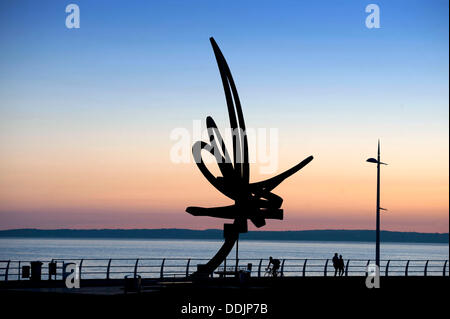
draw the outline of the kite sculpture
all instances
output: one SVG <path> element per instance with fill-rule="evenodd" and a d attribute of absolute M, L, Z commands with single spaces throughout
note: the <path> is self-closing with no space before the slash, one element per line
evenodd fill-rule
<path fill-rule="evenodd" d="M 250 171 L 249 166 L 248 143 L 246 133 L 246 128 L 238 93 L 229 68 L 221 51 L 214 39 L 210 38 L 220 73 L 226 99 L 233 141 L 233 159 L 232 161 L 218 129 L 212 117 L 208 116 L 206 121 L 210 144 L 198 140 L 193 146 L 193 155 L 198 167 L 204 176 L 215 188 L 234 201 L 234 205 L 208 208 L 196 207 L 187 207 L 186 212 L 195 216 L 207 216 L 235 220 L 232 224 L 224 224 L 224 243 L 214 257 L 207 264 L 199 265 L 197 271 L 194 275 L 206 276 L 212 274 L 217 267 L 223 262 L 230 252 L 238 238 L 240 233 L 246 233 L 248 229 L 247 223 L 249 219 L 256 227 L 260 228 L 266 224 L 265 219 L 283 219 L 282 198 L 271 191 L 285 179 L 298 171 L 312 161 L 314 157 L 310 156 L 292 168 L 276 176 L 266 180 L 254 183 L 249 182 Z M 222 176 L 216 177 L 210 172 L 204 163 L 201 154 L 202 149 L 208 152 L 215 157 Z"/>

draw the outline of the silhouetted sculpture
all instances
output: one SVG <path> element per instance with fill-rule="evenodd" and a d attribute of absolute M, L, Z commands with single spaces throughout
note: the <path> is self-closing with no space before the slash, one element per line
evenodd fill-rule
<path fill-rule="evenodd" d="M 208 208 L 196 207 L 187 207 L 186 211 L 195 216 L 207 216 L 234 220 L 233 224 L 224 224 L 224 236 L 225 242 L 213 258 L 206 265 L 199 265 L 197 271 L 194 275 L 209 275 L 223 262 L 233 247 L 240 233 L 246 233 L 248 228 L 247 222 L 249 218 L 255 226 L 259 228 L 265 225 L 265 219 L 283 219 L 282 198 L 270 192 L 285 179 L 298 171 L 309 163 L 314 158 L 310 156 L 292 168 L 276 176 L 266 180 L 254 183 L 249 183 L 249 166 L 248 143 L 244 118 L 237 90 L 229 68 L 225 59 L 214 39 L 210 38 L 222 80 L 228 111 L 233 141 L 233 162 L 231 160 L 220 133 L 212 117 L 208 116 L 206 122 L 210 143 L 199 141 L 194 143 L 192 152 L 197 165 L 204 176 L 215 188 L 234 201 L 234 205 Z M 208 151 L 215 157 L 222 176 L 217 178 L 210 172 L 204 163 L 201 154 L 202 150 Z"/>

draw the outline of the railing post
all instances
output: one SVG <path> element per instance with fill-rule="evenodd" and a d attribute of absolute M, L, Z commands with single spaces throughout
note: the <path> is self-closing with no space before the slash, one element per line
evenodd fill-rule
<path fill-rule="evenodd" d="M 161 264 L 160 275 L 160 279 L 163 279 L 164 275 L 164 269 L 165 259 L 164 257 Z"/>
<path fill-rule="evenodd" d="M 224 272 L 223 277 L 227 278 L 226 277 L 226 260 L 227 260 L 225 257 L 224 264 Z"/>
<path fill-rule="evenodd" d="M 307 260 L 309 259 L 305 259 L 303 267 L 303 277 L 305 277 L 306 273 L 306 268 Z"/>
<path fill-rule="evenodd" d="M 367 261 L 366 268 L 365 276 L 368 277 L 368 267 L 370 263 L 370 259 Z"/>
<path fill-rule="evenodd" d="M 410 260 L 408 260 L 405 268 L 405 276 L 408 276 L 408 271 Z"/>
<path fill-rule="evenodd" d="M 108 281 L 110 278 L 110 273 L 111 259 L 109 259 L 107 267 L 107 271 L 106 278 Z"/>
<path fill-rule="evenodd" d="M 82 266 L 84 259 L 81 259 L 79 267 L 79 280 L 81 281 L 82 270 Z"/>
<path fill-rule="evenodd" d="M 235 271 L 236 276 L 238 271 L 238 266 L 239 260 L 240 259 L 236 258 Z"/>
<path fill-rule="evenodd" d="M 351 259 L 348 259 L 346 265 L 345 274 L 346 278 L 348 275 L 348 271 L 350 260 Z"/>
<path fill-rule="evenodd" d="M 281 267 L 280 277 L 283 277 L 284 275 L 284 269 L 285 259 L 283 259 Z"/>
<path fill-rule="evenodd" d="M 327 275 L 327 267 L 329 259 L 327 259 L 325 263 L 324 270 L 324 277 L 328 276 Z"/>
<path fill-rule="evenodd" d="M 21 261 L 18 261 L 18 280 L 21 280 L 20 276 L 21 278 L 21 266 L 20 268 L 21 264 Z M 445 273 L 444 271 L 444 275 L 445 277 Z"/>
<path fill-rule="evenodd" d="M 258 278 L 261 277 L 261 272 L 262 260 L 261 258 L 259 263 L 258 270 Z M 445 275 L 445 269 L 444 271 L 444 277 Z"/>
<path fill-rule="evenodd" d="M 448 260 L 445 260 L 444 266 L 443 269 L 443 275 L 445 278 L 446 274 L 446 265 L 447 267 Z"/>
<path fill-rule="evenodd" d="M 5 272 L 5 281 L 8 281 L 8 271 L 9 273 L 10 260 L 8 260 Z"/>
<path fill-rule="evenodd" d="M 386 277 L 388 277 L 389 268 L 390 262 L 390 261 L 389 259 L 386 265 L 385 274 Z"/>
<path fill-rule="evenodd" d="M 52 277 L 50 273 L 50 264 L 53 264 L 54 263 L 54 259 L 52 258 L 49 265 L 48 266 L 48 273 L 49 277 L 48 275 L 49 280 L 51 280 L 51 276 Z M 54 280 L 56 280 L 56 271 L 57 273 L 56 266 L 56 262 L 55 264 L 55 269 Z"/>
<path fill-rule="evenodd" d="M 187 262 L 186 269 L 186 279 L 189 275 L 189 268 L 191 259 L 189 258 Z"/>
<path fill-rule="evenodd" d="M 135 279 L 136 277 L 137 279 L 137 272 L 139 259 L 140 258 L 136 259 L 136 261 L 134 269 L 134 274 L 133 274 Z"/>
<path fill-rule="evenodd" d="M 429 260 L 427 260 L 425 265 L 424 272 L 424 276 L 427 276 L 427 271 Z"/>

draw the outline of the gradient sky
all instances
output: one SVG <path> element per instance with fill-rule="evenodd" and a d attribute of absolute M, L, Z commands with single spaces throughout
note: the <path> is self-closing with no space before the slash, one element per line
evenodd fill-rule
<path fill-rule="evenodd" d="M 383 160 L 391 164 L 382 170 L 382 206 L 390 210 L 382 215 L 382 228 L 387 230 L 445 232 L 449 230 L 449 100 L 448 1 L 377 1 L 381 11 L 381 29 L 367 29 L 365 7 L 372 1 L 65 1 L 30 1 L 8 0 L 0 4 L 0 229 L 29 227 L 42 228 L 222 228 L 223 221 L 205 217 L 193 217 L 184 212 L 186 206 L 214 206 L 231 203 L 207 182 L 194 164 L 175 164 L 170 161 L 169 152 L 174 143 L 169 138 L 170 131 L 178 126 L 192 129 L 192 121 L 212 115 L 221 128 L 229 124 L 219 73 L 208 38 L 214 36 L 228 61 L 238 88 L 248 126 L 279 128 L 279 172 L 290 167 L 309 155 L 314 155 L 314 161 L 274 190 L 284 198 L 285 221 L 269 221 L 265 230 L 294 229 L 373 229 L 375 225 L 376 168 L 364 160 L 376 155 L 377 138 L 381 139 Z M 65 6 L 70 3 L 78 3 L 81 13 L 81 29 L 66 29 Z M 252 181 L 270 177 L 258 174 L 258 165 L 252 165 Z"/>

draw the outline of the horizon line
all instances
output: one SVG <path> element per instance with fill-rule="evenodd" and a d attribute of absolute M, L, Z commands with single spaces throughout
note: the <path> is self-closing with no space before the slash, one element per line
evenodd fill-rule
<path fill-rule="evenodd" d="M 50 231 L 66 230 L 73 231 L 101 231 L 108 230 L 117 231 L 158 230 L 177 230 L 200 231 L 223 231 L 223 229 L 215 228 L 196 229 L 184 228 L 47 228 L 14 228 L 10 229 L 0 229 L 0 232 L 10 231 L 27 230 Z M 324 229 L 318 229 L 278 230 L 249 230 L 248 232 L 296 232 L 319 231 L 376 231 L 373 229 L 345 229 L 341 228 L 335 229 L 328 228 Z M 426 232 L 410 231 L 388 230 L 381 230 L 381 232 L 406 233 L 428 234 L 432 234 L 449 235 L 449 232 Z"/>

